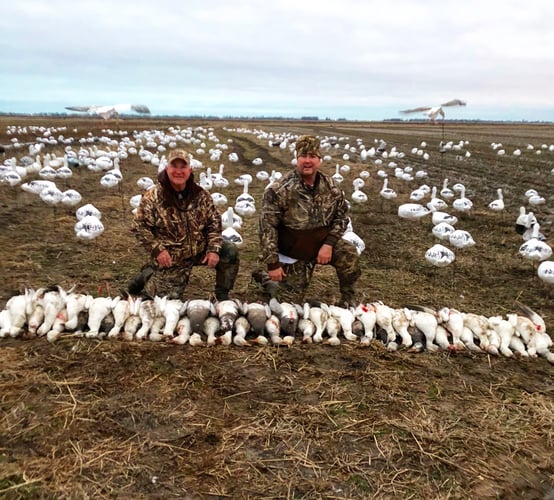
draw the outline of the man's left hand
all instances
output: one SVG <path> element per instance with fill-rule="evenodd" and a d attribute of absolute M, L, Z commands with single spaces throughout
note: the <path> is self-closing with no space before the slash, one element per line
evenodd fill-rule
<path fill-rule="evenodd" d="M 220 259 L 218 254 L 214 252 L 207 252 L 207 253 L 203 260 L 202 259 L 202 263 L 207 265 L 210 269 L 216 267 Z"/>
<path fill-rule="evenodd" d="M 331 245 L 327 244 L 323 244 L 319 250 L 317 257 L 317 263 L 320 264 L 329 264 L 332 258 L 333 248 Z"/>

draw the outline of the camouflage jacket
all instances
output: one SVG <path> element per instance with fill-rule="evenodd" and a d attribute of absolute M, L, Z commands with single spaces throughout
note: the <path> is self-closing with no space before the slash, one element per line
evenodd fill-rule
<path fill-rule="evenodd" d="M 136 237 L 155 259 L 164 249 L 168 251 L 175 263 L 182 262 L 199 255 L 209 252 L 219 253 L 222 243 L 222 228 L 220 215 L 214 205 L 210 193 L 196 185 L 193 194 L 184 202 L 180 201 L 177 193 L 166 191 L 170 188 L 159 182 L 143 195 L 132 225 L 132 230 Z"/>
<path fill-rule="evenodd" d="M 259 220 L 259 232 L 261 252 L 260 259 L 270 270 L 279 267 L 279 253 L 303 260 L 308 260 L 314 258 L 322 244 L 334 245 L 343 235 L 348 223 L 347 206 L 343 192 L 331 178 L 319 171 L 313 188 L 306 185 L 297 171 L 293 170 L 271 185 L 264 192 L 262 209 Z"/>

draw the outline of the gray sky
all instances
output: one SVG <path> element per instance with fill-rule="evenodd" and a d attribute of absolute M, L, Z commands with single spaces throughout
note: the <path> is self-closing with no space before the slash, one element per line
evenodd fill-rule
<path fill-rule="evenodd" d="M 155 0 L 22 0 L 4 2 L 0 19 L 0 112 L 62 112 L 67 105 L 134 103 L 148 105 L 154 114 L 182 114 L 250 116 L 306 116 L 376 120 L 402 117 L 398 110 L 426 105 L 433 106 L 455 98 L 467 101 L 467 106 L 445 108 L 446 118 L 554 121 L 554 2 L 550 0 L 427 0 L 313 0 Z"/>

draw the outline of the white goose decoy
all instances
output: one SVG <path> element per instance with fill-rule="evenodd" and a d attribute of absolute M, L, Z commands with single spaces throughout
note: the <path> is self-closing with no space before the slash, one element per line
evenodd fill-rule
<path fill-rule="evenodd" d="M 398 206 L 398 217 L 411 220 L 418 220 L 425 216 L 430 214 L 431 212 L 428 208 L 420 204 L 414 203 L 408 203 Z"/>
<path fill-rule="evenodd" d="M 108 188 L 109 189 L 118 186 L 120 181 L 117 177 L 112 174 L 108 173 L 105 173 L 100 180 L 100 184 L 104 187 Z"/>
<path fill-rule="evenodd" d="M 222 236 L 223 240 L 228 241 L 234 244 L 239 247 L 244 243 L 243 237 L 232 227 L 226 227 L 222 232 Z"/>
<path fill-rule="evenodd" d="M 382 198 L 389 200 L 395 199 L 397 197 L 397 193 L 391 188 L 388 187 L 388 177 L 384 178 L 384 179 L 382 188 L 379 193 Z"/>
<path fill-rule="evenodd" d="M 240 216 L 245 217 L 249 217 L 253 216 L 256 212 L 256 208 L 254 203 L 247 201 L 243 200 L 236 203 L 234 209 Z"/>
<path fill-rule="evenodd" d="M 420 188 L 416 188 L 418 189 L 413 190 L 410 195 L 410 200 L 414 202 L 418 202 L 424 199 L 427 193 L 423 190 Z"/>
<path fill-rule="evenodd" d="M 455 193 L 449 188 L 448 187 L 448 178 L 443 179 L 443 186 L 440 192 L 441 197 L 447 200 L 449 200 L 455 197 Z"/>
<path fill-rule="evenodd" d="M 435 225 L 432 230 L 432 234 L 439 239 L 448 241 L 451 235 L 455 230 L 454 226 L 445 222 L 441 222 Z"/>
<path fill-rule="evenodd" d="M 56 184 L 52 181 L 42 179 L 40 180 L 34 180 L 21 184 L 21 189 L 26 192 L 34 194 L 40 194 L 41 191 L 46 188 L 51 188 L 56 187 Z"/>
<path fill-rule="evenodd" d="M 471 235 L 468 231 L 458 229 L 449 234 L 448 238 L 450 243 L 457 248 L 461 249 L 470 247 L 475 245 L 475 242 Z"/>
<path fill-rule="evenodd" d="M 227 197 L 223 194 L 218 192 L 211 194 L 213 202 L 216 207 L 223 206 L 227 205 L 228 201 Z"/>
<path fill-rule="evenodd" d="M 140 204 L 142 197 L 141 193 L 136 195 L 132 196 L 129 201 L 130 206 L 133 208 L 133 212 L 134 214 L 137 210 Z"/>
<path fill-rule="evenodd" d="M 544 197 L 540 196 L 539 194 L 535 194 L 528 197 L 528 202 L 530 206 L 535 207 L 545 204 L 546 201 Z"/>
<path fill-rule="evenodd" d="M 529 260 L 536 261 L 543 261 L 548 259 L 552 254 L 552 249 L 546 242 L 539 240 L 539 235 L 540 225 L 537 223 L 533 225 L 532 234 L 532 238 L 525 242 L 520 247 L 519 252 L 521 256 Z"/>
<path fill-rule="evenodd" d="M 496 212 L 500 212 L 504 210 L 505 206 L 504 200 L 503 197 L 503 192 L 501 188 L 498 188 L 497 191 L 498 198 L 490 202 L 488 206 L 489 209 Z"/>
<path fill-rule="evenodd" d="M 226 211 L 221 215 L 222 225 L 224 229 L 231 227 L 236 230 L 241 228 L 243 222 L 242 217 L 234 213 L 233 207 L 228 207 Z"/>
<path fill-rule="evenodd" d="M 437 225 L 444 222 L 449 224 L 453 226 L 458 222 L 458 218 L 455 216 L 441 211 L 437 211 L 431 208 L 432 214 L 432 224 Z"/>
<path fill-rule="evenodd" d="M 238 204 L 241 202 L 248 202 L 252 204 L 255 204 L 255 200 L 253 196 L 249 194 L 248 189 L 249 189 L 249 185 L 251 181 L 246 181 L 242 183 L 243 187 L 243 193 L 236 198 L 236 204 Z"/>
<path fill-rule="evenodd" d="M 527 241 L 533 237 L 533 226 L 538 223 L 537 219 L 533 212 L 526 213 L 525 207 L 520 207 L 519 215 L 516 221 L 515 226 L 516 232 L 522 236 L 524 241 Z M 538 239 L 544 242 L 546 239 L 543 234 L 539 232 Z"/>
<path fill-rule="evenodd" d="M 145 190 L 147 190 L 154 186 L 154 181 L 149 177 L 142 177 L 137 180 L 137 185 L 140 189 Z"/>
<path fill-rule="evenodd" d="M 437 211 L 446 209 L 448 206 L 446 202 L 440 198 L 439 199 L 436 195 L 437 191 L 437 187 L 433 186 L 432 190 L 431 199 L 427 204 L 427 208 L 431 210 L 435 210 Z"/>
<path fill-rule="evenodd" d="M 361 187 L 355 187 L 355 189 L 351 196 L 352 201 L 358 204 L 362 204 L 367 202 L 368 201 L 368 197 L 365 193 L 361 191 Z"/>
<path fill-rule="evenodd" d="M 351 243 L 355 246 L 358 254 L 359 256 L 364 251 L 366 247 L 365 243 L 361 237 L 354 232 L 352 231 L 348 231 L 348 230 L 343 234 L 342 239 L 343 239 L 350 242 Z"/>
<path fill-rule="evenodd" d="M 101 221 L 96 216 L 90 215 L 81 219 L 75 224 L 74 228 L 77 238 L 87 240 L 91 240 L 99 236 L 104 231 L 104 227 Z"/>
<path fill-rule="evenodd" d="M 332 175 L 332 179 L 338 184 L 342 183 L 344 179 L 340 172 L 340 165 L 338 164 L 336 164 L 336 172 Z"/>
<path fill-rule="evenodd" d="M 47 205 L 54 206 L 61 202 L 63 195 L 62 191 L 55 187 L 53 188 L 47 188 L 42 190 L 39 195 L 42 201 L 44 201 Z"/>
<path fill-rule="evenodd" d="M 270 177 L 268 172 L 264 170 L 263 170 L 256 172 L 256 179 L 263 182 L 267 182 L 269 180 L 269 176 Z"/>
<path fill-rule="evenodd" d="M 550 261 L 544 260 L 546 261 L 541 262 L 538 267 L 537 274 L 540 279 L 545 282 L 549 284 L 554 284 L 554 261 Z"/>
<path fill-rule="evenodd" d="M 465 196 L 465 186 L 462 185 L 460 192 L 460 197 L 456 199 L 452 202 L 452 208 L 460 212 L 465 213 L 469 212 L 473 208 L 473 203 L 470 199 Z"/>
<path fill-rule="evenodd" d="M 451 250 L 444 246 L 439 244 L 435 244 L 435 245 L 428 249 L 425 254 L 425 259 L 432 264 L 437 267 L 445 267 L 451 264 L 455 259 L 455 254 Z"/>
<path fill-rule="evenodd" d="M 82 220 L 84 218 L 88 216 L 92 216 L 98 218 L 96 219 L 101 219 L 101 213 L 94 205 L 90 204 L 86 204 L 76 210 L 76 216 L 78 220 Z"/>

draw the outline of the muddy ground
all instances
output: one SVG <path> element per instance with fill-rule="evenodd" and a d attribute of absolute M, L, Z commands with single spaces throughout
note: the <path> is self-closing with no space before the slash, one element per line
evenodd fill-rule
<path fill-rule="evenodd" d="M 337 347 L 296 343 L 292 347 L 214 348 L 74 339 L 50 344 L 44 338 L 0 340 L 0 496 L 8 498 L 408 498 L 554 498 L 554 368 L 544 359 L 512 359 L 473 354 L 387 352 L 377 340 L 368 348 L 344 341 Z M 547 202 L 536 210 L 543 234 L 552 242 L 554 183 L 553 125 L 469 123 L 465 124 L 326 122 L 256 122 L 121 120 L 119 124 L 84 118 L 3 117 L 0 121 L 0 145 L 33 142 L 43 131 L 33 127 L 67 127 L 52 132 L 52 137 L 73 137 L 75 151 L 82 137 L 133 137 L 133 131 L 212 126 L 220 142 L 239 155 L 239 163 L 223 161 L 230 186 L 225 193 L 232 201 L 243 189 L 232 182 L 239 174 L 256 172 L 250 161 L 259 156 L 266 171 L 290 169 L 290 152 L 271 146 L 262 132 L 314 133 L 336 137 L 339 146 L 323 169 L 331 175 L 337 163 L 351 165 L 343 185 L 349 198 L 355 176 L 366 168 L 372 175 L 364 190 L 370 202 L 351 207 L 354 229 L 366 242 L 359 288 L 360 301 L 381 300 L 394 308 L 413 303 L 437 308 L 446 306 L 490 316 L 514 311 L 516 299 L 532 308 L 553 328 L 552 286 L 538 279 L 535 266 L 517 253 L 522 240 L 513 227 L 527 189 L 537 189 Z M 96 295 L 117 294 L 147 258 L 128 230 L 132 216 L 129 199 L 140 192 L 135 181 L 144 175 L 155 177 L 156 168 L 133 155 L 120 163 L 124 178 L 121 189 L 108 190 L 99 184 L 100 175 L 80 166 L 69 179 L 56 181 L 60 189 L 76 189 L 102 212 L 105 232 L 93 241 L 76 239 L 74 208 L 51 207 L 17 187 L 0 185 L 0 306 L 24 288 L 57 283 Z M 453 265 L 438 269 L 424 260 L 425 250 L 439 241 L 432 236 L 430 219 L 417 222 L 398 219 L 397 208 L 421 182 L 440 189 L 444 178 L 464 184 L 475 208 L 461 217 L 457 227 L 468 230 L 478 244 L 457 252 Z M 425 180 L 408 182 L 394 178 L 393 168 L 360 159 L 358 153 L 343 161 L 344 144 L 356 145 L 357 138 L 369 147 L 381 138 L 407 155 L 396 163 L 429 173 Z M 244 221 L 240 273 L 233 295 L 242 300 L 255 300 L 261 295 L 249 276 L 255 267 L 258 248 L 255 217 Z M 339 298 L 336 278 L 328 268 L 317 268 L 307 295 L 330 303 Z M 197 268 L 189 285 L 190 298 L 208 298 L 214 274 Z M 379 169 L 387 170 L 398 200 L 381 201 Z M 503 189 L 506 208 L 501 214 L 487 210 L 499 187 Z M 465 143 L 460 151 L 439 152 L 440 140 Z M 429 159 L 410 153 L 425 140 Z M 10 147 L 4 157 L 22 157 L 28 149 Z M 264 185 L 254 180 L 250 191 L 259 201 Z M 49 144 L 44 151 L 61 154 L 65 145 Z M 215 170 L 220 164 L 200 155 L 199 159 Z M 499 156 L 492 145 L 500 142 L 507 154 Z M 8 135 L 8 125 L 28 127 Z M 105 148 L 103 141 L 85 145 Z"/>

